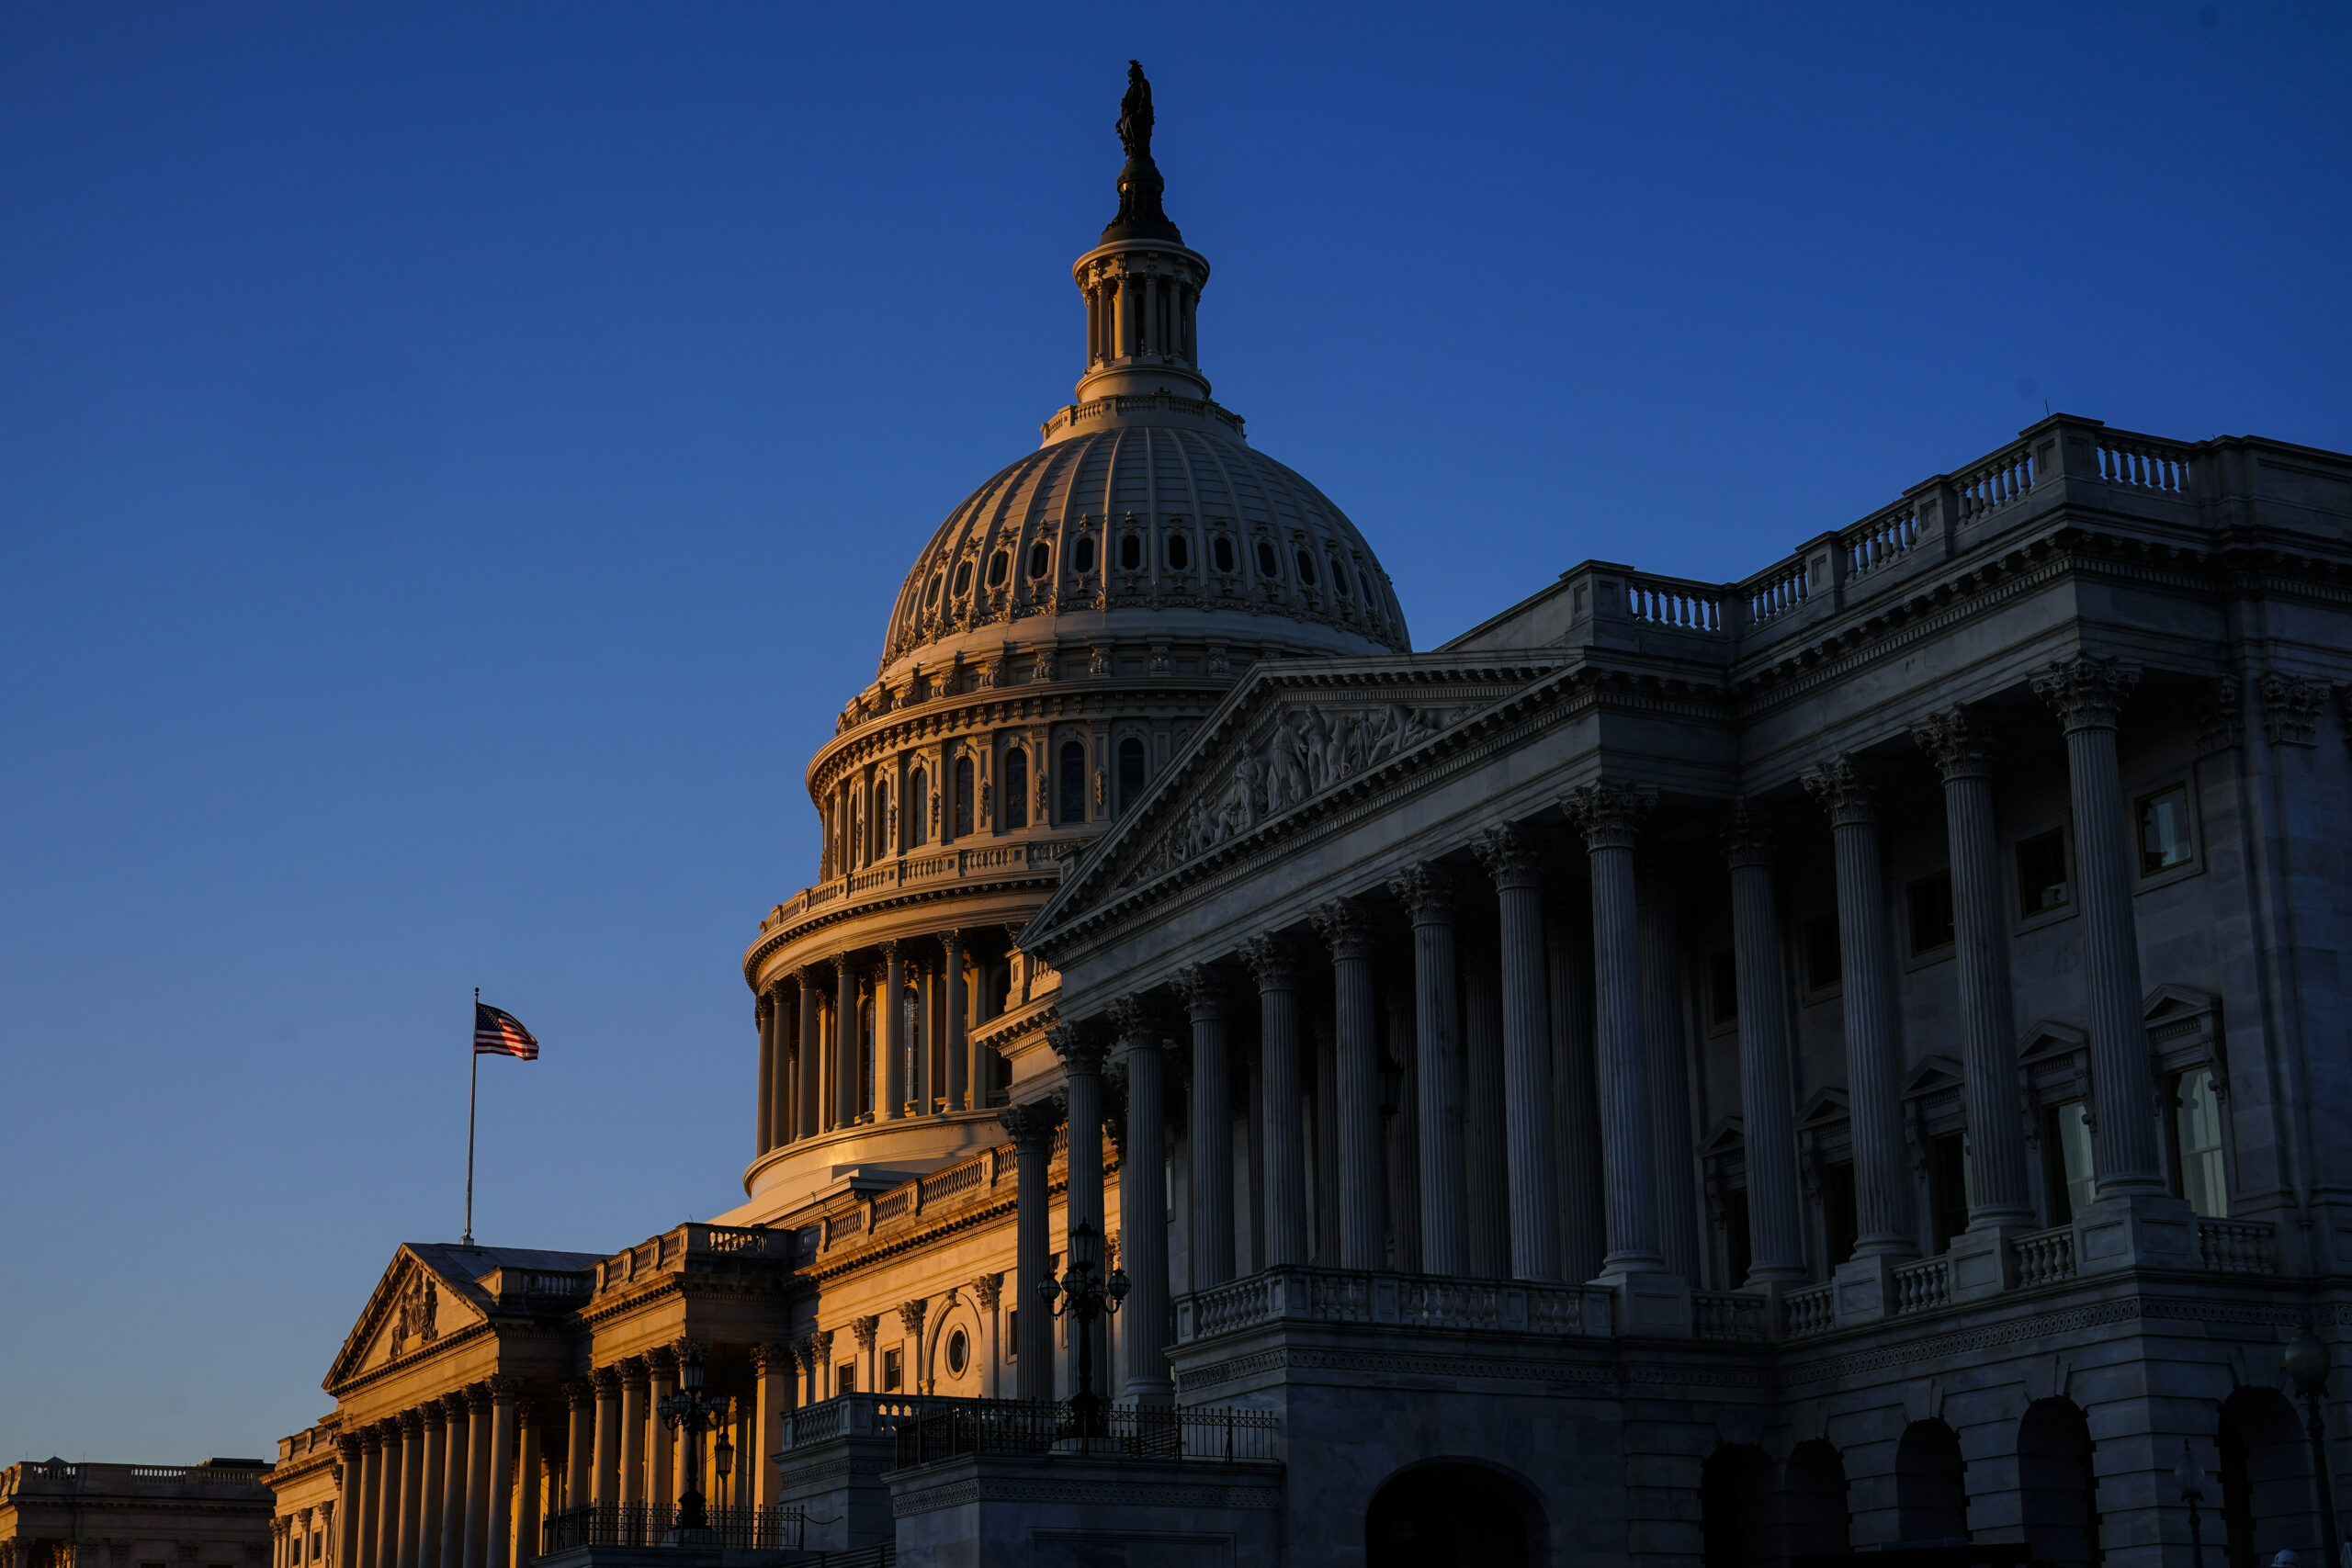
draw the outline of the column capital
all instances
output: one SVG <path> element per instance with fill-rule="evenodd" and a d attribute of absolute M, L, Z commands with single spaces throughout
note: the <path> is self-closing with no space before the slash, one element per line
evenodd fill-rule
<path fill-rule="evenodd" d="M 879 1314 L 871 1314 L 859 1316 L 852 1320 L 851 1326 L 856 1344 L 861 1349 L 869 1350 L 873 1348 L 880 1324 Z"/>
<path fill-rule="evenodd" d="M 655 1346 L 647 1351 L 644 1356 L 651 1379 L 666 1381 L 674 1374 L 679 1354 L 673 1346 Z"/>
<path fill-rule="evenodd" d="M 990 1272 L 975 1277 L 970 1285 L 975 1300 L 982 1310 L 992 1311 L 998 1307 L 1004 1275 L 1001 1272 Z"/>
<path fill-rule="evenodd" d="M 574 1411 L 593 1407 L 596 1388 L 594 1377 L 579 1377 L 566 1380 L 562 1386 L 569 1404 Z"/>
<path fill-rule="evenodd" d="M 442 1409 L 446 1422 L 461 1425 L 468 1416 L 469 1404 L 465 1391 L 459 1390 L 442 1396 L 438 1402 Z"/>
<path fill-rule="evenodd" d="M 1227 1016 L 1227 990 L 1223 975 L 1213 965 L 1202 964 L 1186 966 L 1170 977 L 1170 984 L 1185 1002 L 1190 1019 L 1193 1022 L 1222 1021 Z"/>
<path fill-rule="evenodd" d="M 492 1392 L 487 1382 L 478 1382 L 469 1385 L 462 1391 L 469 1411 L 477 1414 L 488 1411 L 492 1404 Z"/>
<path fill-rule="evenodd" d="M 1515 824 L 1506 824 L 1487 829 L 1470 846 L 1498 891 L 1517 888 L 1540 887 L 1542 878 L 1543 847 L 1533 834 Z"/>
<path fill-rule="evenodd" d="M 422 1436 L 425 1426 L 425 1417 L 422 1407 L 401 1412 L 397 1418 L 404 1438 L 418 1438 Z"/>
<path fill-rule="evenodd" d="M 2289 745 L 2310 746 L 2315 743 L 2317 720 L 2328 689 L 2323 682 L 2271 670 L 2264 672 L 2256 682 L 2256 694 L 2263 716 L 2266 736 L 2272 746 Z"/>
<path fill-rule="evenodd" d="M 1063 1064 L 1066 1075 L 1099 1073 L 1109 1043 L 1102 1031 L 1090 1022 L 1057 1024 L 1046 1031 L 1047 1042 Z"/>
<path fill-rule="evenodd" d="M 644 1356 L 632 1356 L 623 1359 L 618 1365 L 623 1389 L 645 1390 L 650 1384 L 650 1367 Z"/>
<path fill-rule="evenodd" d="M 1735 869 L 1760 866 L 1770 870 L 1774 862 L 1777 845 L 1777 827 L 1773 820 L 1743 797 L 1734 799 L 1719 837 L 1727 865 Z"/>
<path fill-rule="evenodd" d="M 774 1004 L 770 993 L 763 990 L 754 996 L 754 1012 L 755 1027 L 764 1030 L 770 1020 Z"/>
<path fill-rule="evenodd" d="M 1251 972 L 1261 992 L 1292 989 L 1295 984 L 1296 961 L 1294 948 L 1288 941 L 1279 935 L 1265 934 L 1247 940 L 1238 950 L 1241 960 Z"/>
<path fill-rule="evenodd" d="M 379 1427 L 372 1424 L 361 1429 L 356 1439 L 360 1447 L 364 1450 L 373 1450 L 381 1449 L 384 1435 Z"/>
<path fill-rule="evenodd" d="M 1631 849 L 1657 799 L 1657 790 L 1629 783 L 1612 784 L 1604 780 L 1578 787 L 1562 801 L 1562 807 L 1572 824 L 1585 840 L 1589 852 L 1605 849 Z"/>
<path fill-rule="evenodd" d="M 1129 1049 L 1157 1046 L 1163 1030 L 1159 1010 L 1144 993 L 1129 993 L 1114 998 L 1109 1010 L 1112 1030 L 1115 1038 L 1125 1043 Z"/>
<path fill-rule="evenodd" d="M 2033 691 L 2058 714 L 2066 731 L 2116 728 L 2120 708 L 2140 678 L 2140 666 L 2121 660 L 2088 654 L 2080 654 L 2052 661 L 2043 671 L 2030 678 Z"/>
<path fill-rule="evenodd" d="M 834 1331 L 828 1329 L 820 1329 L 813 1332 L 808 1337 L 808 1344 L 818 1357 L 829 1356 L 835 1338 Z"/>
<path fill-rule="evenodd" d="M 751 1356 L 755 1373 L 761 1376 L 770 1376 L 788 1372 L 797 1359 L 790 1346 L 774 1342 L 757 1342 L 752 1348 Z"/>
<path fill-rule="evenodd" d="M 884 938 L 874 943 L 879 956 L 876 966 L 885 966 L 899 960 L 901 944 L 900 940 L 896 938 Z"/>
<path fill-rule="evenodd" d="M 1868 767 L 1849 754 L 1841 754 L 1801 774 L 1802 786 L 1830 817 L 1834 826 L 1872 825 L 1877 821 L 1875 782 Z"/>
<path fill-rule="evenodd" d="M 1453 877 L 1445 868 L 1432 862 L 1422 862 L 1398 870 L 1386 880 L 1389 891 L 1406 908 L 1416 926 L 1449 923 L 1453 918 L 1455 904 Z"/>
<path fill-rule="evenodd" d="M 681 1336 L 666 1348 L 675 1362 L 683 1362 L 690 1359 L 704 1359 L 707 1358 L 709 1348 L 708 1341 Z"/>
<path fill-rule="evenodd" d="M 1000 1123 L 1017 1148 L 1026 1150 L 1049 1151 L 1053 1135 L 1065 1118 L 1064 1107 L 1051 1097 L 1020 1103 L 1001 1109 L 998 1114 Z"/>
<path fill-rule="evenodd" d="M 1340 897 L 1319 907 L 1309 913 L 1310 923 L 1336 960 L 1369 960 L 1374 954 L 1377 942 L 1370 914 L 1357 899 Z"/>
<path fill-rule="evenodd" d="M 965 944 L 964 933 L 959 929 L 950 928 L 938 933 L 937 939 L 947 960 L 951 963 L 963 952 Z"/>
<path fill-rule="evenodd" d="M 621 1382 L 621 1373 L 617 1366 L 609 1365 L 594 1369 L 589 1374 L 589 1378 L 599 1397 L 614 1394 L 619 1390 Z"/>
<path fill-rule="evenodd" d="M 1963 778 L 1989 777 L 1993 770 L 1993 737 L 1983 720 L 1960 705 L 1933 713 L 1911 729 L 1912 738 L 1934 762 L 1942 782 L 1949 784 Z"/>
<path fill-rule="evenodd" d="M 902 1328 L 909 1335 L 920 1337 L 928 1311 L 928 1298 L 917 1298 L 901 1303 L 897 1310 Z"/>

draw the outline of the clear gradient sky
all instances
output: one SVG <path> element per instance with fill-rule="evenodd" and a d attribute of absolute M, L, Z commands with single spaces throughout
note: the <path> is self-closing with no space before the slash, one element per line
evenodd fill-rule
<path fill-rule="evenodd" d="M 871 679 L 891 595 L 929 531 L 983 477 L 1026 451 L 1080 370 L 1081 309 L 1067 269 L 1114 211 L 1116 103 L 1131 53 L 1153 74 L 1168 210 L 1216 268 L 1201 313 L 1204 367 L 1261 446 L 1318 482 L 1379 550 L 1427 647 L 1595 556 L 1712 580 L 1739 576 L 1997 445 L 2051 407 L 2178 438 L 2235 433 L 2352 448 L 2352 14 L 2344 4 L 1491 7 L 12 5 L 0 19 L 0 1459 L 255 1456 L 329 1407 L 317 1383 L 397 1243 L 458 1233 L 470 987 L 525 1019 L 547 1046 L 539 1063 L 485 1062 L 478 1232 L 486 1242 L 607 1250 L 740 1200 L 755 1045 L 739 959 L 761 912 L 811 876 L 817 842 L 801 773 L 841 702 Z"/>

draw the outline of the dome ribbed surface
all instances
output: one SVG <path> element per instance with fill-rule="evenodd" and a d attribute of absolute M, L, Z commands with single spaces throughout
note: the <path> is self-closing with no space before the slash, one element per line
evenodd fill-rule
<path fill-rule="evenodd" d="M 1164 609 L 1221 611 L 1313 624 L 1364 639 L 1364 653 L 1409 649 L 1406 624 L 1386 574 L 1353 525 L 1313 484 L 1237 437 L 1198 428 L 1130 423 L 1060 440 L 1011 464 L 976 490 L 935 533 L 906 579 L 888 626 L 883 668 L 932 643 L 978 627 L 1065 613 Z"/>

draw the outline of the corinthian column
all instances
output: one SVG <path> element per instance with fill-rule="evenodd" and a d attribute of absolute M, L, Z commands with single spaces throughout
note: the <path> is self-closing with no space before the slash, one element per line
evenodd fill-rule
<path fill-rule="evenodd" d="M 771 1147 L 792 1143 L 797 1136 L 794 1078 L 794 1043 L 786 990 L 781 984 L 767 993 L 770 1014 L 770 1051 L 772 1068 L 768 1102 L 768 1121 Z"/>
<path fill-rule="evenodd" d="M 499 1375 L 488 1380 L 491 1411 L 487 1508 L 485 1518 L 485 1562 L 488 1568 L 513 1568 L 512 1555 L 513 1540 L 511 1505 L 514 1483 L 515 1383 L 512 1377 Z"/>
<path fill-rule="evenodd" d="M 492 1417 L 491 1392 L 486 1385 L 478 1382 L 466 1389 L 469 1432 L 469 1436 L 463 1568 L 489 1568 L 490 1494 L 492 1472 Z"/>
<path fill-rule="evenodd" d="M 903 1117 L 908 1098 L 903 1008 L 904 962 L 899 942 L 894 940 L 881 942 L 884 959 L 877 979 L 881 987 L 876 998 L 875 1029 L 877 1056 L 877 1120 L 896 1120 Z"/>
<path fill-rule="evenodd" d="M 1804 774 L 1803 784 L 1831 817 L 1834 837 L 1850 1130 L 1854 1156 L 1859 1228 L 1856 1258 L 1898 1258 L 1916 1256 L 1899 1106 L 1897 1029 L 1891 974 L 1888 919 L 1879 852 L 1876 799 L 1869 778 L 1850 757 L 1840 757 Z"/>
<path fill-rule="evenodd" d="M 1937 765 L 1944 787 L 1968 1120 L 1972 1228 L 1984 1225 L 2030 1226 L 2034 1219 L 2021 1126 L 2012 1109 L 2016 1073 L 2013 1017 L 1992 787 L 1993 757 L 1990 739 L 1981 722 L 1958 706 L 1932 716 L 1912 733 Z"/>
<path fill-rule="evenodd" d="M 563 1503 L 566 1511 L 587 1506 L 593 1494 L 592 1468 L 595 1433 L 595 1386 L 592 1379 L 576 1377 L 564 1384 L 568 1404 L 569 1425 Z"/>
<path fill-rule="evenodd" d="M 1769 824 L 1738 801 L 1722 840 L 1731 874 L 1743 1121 L 1752 1262 L 1746 1284 L 1753 1289 L 1806 1280 L 1798 1199 L 1799 1181 L 1793 1119 L 1793 1088 L 1773 878 L 1774 841 Z"/>
<path fill-rule="evenodd" d="M 754 996 L 755 1028 L 758 1039 L 758 1066 L 755 1113 L 755 1157 L 764 1155 L 775 1143 L 773 1107 L 777 1055 L 775 1010 L 767 994 L 763 992 Z"/>
<path fill-rule="evenodd" d="M 1378 1059 L 1379 1049 L 1374 964 L 1374 942 L 1370 921 L 1361 906 L 1344 898 L 1324 906 L 1313 914 L 1313 924 L 1329 950 L 1334 969 L 1339 1264 L 1348 1269 L 1376 1269 L 1384 1261 Z"/>
<path fill-rule="evenodd" d="M 1603 1088 L 1602 1123 L 1607 1195 L 1604 1277 L 1663 1270 L 1654 1183 L 1647 1064 L 1645 1047 L 1634 853 L 1639 825 L 1656 799 L 1653 792 L 1602 784 L 1584 786 L 1564 803 L 1571 821 L 1585 839 L 1590 865 L 1600 1065 Z"/>
<path fill-rule="evenodd" d="M 848 1128 L 859 1120 L 861 1072 L 856 971 L 847 953 L 835 956 L 836 989 L 833 1070 L 837 1093 L 835 1126 Z"/>
<path fill-rule="evenodd" d="M 667 1346 L 651 1348 L 647 1354 L 649 1440 L 647 1502 L 658 1508 L 673 1505 L 677 1495 L 675 1456 L 678 1438 L 673 1438 L 658 1414 L 662 1404 L 675 1391 L 676 1352 Z"/>
<path fill-rule="evenodd" d="M 1501 984 L 1492 928 L 1480 921 L 1456 927 L 1456 964 L 1461 1006 L 1465 1206 L 1468 1220 L 1466 1271 L 1480 1278 L 1507 1278 L 1510 1272 L 1508 1152 L 1506 1146 Z"/>
<path fill-rule="evenodd" d="M 376 1524 L 376 1561 L 379 1568 L 398 1568 L 402 1461 L 401 1434 L 398 1419 L 389 1419 L 379 1424 L 382 1449 L 373 1508 Z"/>
<path fill-rule="evenodd" d="M 1390 878 L 1390 891 L 1408 910 L 1413 930 L 1420 1214 L 1420 1265 L 1430 1274 L 1462 1275 L 1466 1269 L 1468 1220 L 1462 1127 L 1463 1083 L 1458 1029 L 1454 943 L 1454 904 L 1452 883 L 1441 867 L 1424 862 Z"/>
<path fill-rule="evenodd" d="M 967 1075 L 967 1011 L 963 941 L 960 931 L 950 930 L 941 934 L 944 1005 L 945 1110 L 950 1111 L 982 1108 L 982 1100 Z"/>
<path fill-rule="evenodd" d="M 799 1051 L 795 1071 L 798 1080 L 795 1096 L 801 1137 L 814 1137 L 823 1130 L 825 1077 L 822 1065 L 824 1051 L 821 1035 L 819 978 L 814 966 L 805 966 L 797 972 Z"/>
<path fill-rule="evenodd" d="M 1288 945 L 1278 937 L 1260 936 L 1245 943 L 1240 953 L 1257 979 L 1261 994 L 1265 1161 L 1265 1240 L 1261 1251 L 1262 1266 L 1269 1268 L 1305 1263 L 1307 1259 L 1299 1026 L 1295 961 Z"/>
<path fill-rule="evenodd" d="M 1021 1314 L 1016 1325 L 1016 1396 L 1024 1402 L 1046 1402 L 1054 1399 L 1052 1318 L 1038 1303 L 1038 1285 L 1050 1276 L 1049 1156 L 1055 1128 L 1061 1122 L 1061 1108 L 1049 1100 L 1013 1105 L 999 1111 L 999 1121 L 1014 1145 L 1016 1159 L 1016 1304 L 1026 1300 L 1031 1309 Z"/>
<path fill-rule="evenodd" d="M 594 1470 L 591 1500 L 598 1506 L 619 1503 L 618 1479 L 620 1467 L 620 1376 L 617 1368 L 607 1366 L 591 1373 L 595 1393 Z"/>
<path fill-rule="evenodd" d="M 356 1481 L 347 1505 L 356 1550 L 345 1559 L 356 1568 L 380 1568 L 379 1554 L 380 1536 L 380 1496 L 382 1489 L 383 1437 L 379 1428 L 371 1425 L 360 1434 L 359 1462 L 354 1473 Z"/>
<path fill-rule="evenodd" d="M 1172 1380 L 1166 1358 L 1170 1304 L 1165 1191 L 1166 1146 L 1163 1040 L 1156 1016 L 1139 998 L 1125 998 L 1114 1010 L 1126 1047 L 1127 1108 L 1121 1187 L 1121 1258 L 1131 1282 L 1131 1296 L 1120 1321 L 1124 1331 L 1125 1397 L 1135 1404 L 1172 1404 Z"/>
<path fill-rule="evenodd" d="M 634 1356 L 620 1362 L 621 1386 L 619 1429 L 619 1501 L 625 1507 L 646 1502 L 647 1396 L 650 1378 L 648 1362 Z"/>
<path fill-rule="evenodd" d="M 1644 1025 L 1648 1055 L 1654 1151 L 1657 1174 L 1661 1242 L 1668 1270 L 1694 1282 L 1700 1278 L 1699 1209 L 1691 1124 L 1681 964 L 1674 880 L 1666 867 L 1637 866 L 1637 926 L 1642 972 Z"/>
<path fill-rule="evenodd" d="M 1552 1281 L 1561 1280 L 1554 1101 L 1550 1071 L 1541 860 L 1538 845 L 1524 830 L 1509 826 L 1489 829 L 1475 847 L 1496 886 L 1499 907 L 1501 1016 L 1511 1275 L 1521 1280 Z"/>
<path fill-rule="evenodd" d="M 423 1523 L 424 1423 L 419 1411 L 403 1412 L 398 1418 L 401 1435 L 397 1531 L 399 1568 L 418 1568 Z"/>
<path fill-rule="evenodd" d="M 418 1568 L 440 1568 L 439 1540 L 442 1524 L 447 1417 L 438 1399 L 426 1402 L 420 1412 L 423 1428 L 422 1472 L 422 1494 L 417 1513 L 418 1548 L 416 1560 Z"/>
<path fill-rule="evenodd" d="M 465 1558 L 465 1520 L 470 1463 L 469 1410 L 463 1391 L 443 1396 L 440 1402 L 445 1424 L 444 1471 L 438 1545 L 439 1568 L 463 1568 Z"/>
<path fill-rule="evenodd" d="M 2120 707 L 2138 680 L 2138 667 L 2116 660 L 2083 655 L 2054 662 L 2032 682 L 2035 691 L 2058 712 L 2064 728 L 2080 894 L 2097 1123 L 2092 1146 L 2098 1197 L 2165 1193 L 2152 1108 L 2150 1052 L 2142 1006 L 2142 985 L 2132 900 L 2133 864 L 2124 822 L 2116 740 Z"/>
<path fill-rule="evenodd" d="M 1200 964 L 1180 972 L 1173 981 L 1187 1004 L 1193 1033 L 1193 1087 L 1191 1127 L 1191 1211 L 1189 1242 L 1193 1290 L 1204 1290 L 1234 1278 L 1234 1201 L 1229 1033 L 1225 989 L 1216 972 Z"/>
<path fill-rule="evenodd" d="M 1545 935 L 1556 1145 L 1563 1278 L 1572 1280 L 1589 1280 L 1600 1272 L 1606 1249 L 1603 1147 L 1596 1066 L 1590 897 L 1562 896 L 1546 914 Z"/>
<path fill-rule="evenodd" d="M 336 1444 L 344 1481 L 342 1495 L 334 1522 L 334 1544 L 332 1560 L 336 1568 L 356 1568 L 365 1557 L 358 1523 L 365 1487 L 365 1449 L 362 1439 L 356 1435 L 338 1438 Z"/>

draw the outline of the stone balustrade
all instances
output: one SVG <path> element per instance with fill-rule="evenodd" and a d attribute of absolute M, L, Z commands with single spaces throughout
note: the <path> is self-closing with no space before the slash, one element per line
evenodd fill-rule
<path fill-rule="evenodd" d="M 775 908 L 761 920 L 762 934 L 797 923 L 808 915 L 912 888 L 927 888 L 1035 874 L 1054 868 L 1078 847 L 1070 839 L 1028 839 L 1013 842 L 910 852 L 806 888 Z"/>
<path fill-rule="evenodd" d="M 1769 1297 L 1752 1292 L 1698 1291 L 1692 1293 L 1694 1336 L 1697 1339 L 1732 1343 L 1762 1343 L 1770 1337 Z"/>
<path fill-rule="evenodd" d="M 2017 1284 L 2024 1289 L 2074 1279 L 2075 1272 L 2074 1233 L 2071 1225 L 2056 1227 L 2013 1239 L 2011 1245 L 2015 1260 Z"/>
<path fill-rule="evenodd" d="M 1894 1312 L 1903 1314 L 1931 1310 L 1951 1304 L 1950 1258 L 1937 1257 L 1897 1267 L 1892 1272 L 1894 1293 Z"/>
<path fill-rule="evenodd" d="M 2201 1218 L 2197 1225 L 2199 1259 L 2206 1269 L 2222 1273 L 2267 1276 L 2278 1272 L 2275 1246 L 2275 1226 L 2268 1223 Z"/>
<path fill-rule="evenodd" d="M 1283 1266 L 1193 1293 L 1176 1302 L 1177 1339 L 1183 1344 L 1279 1322 L 1383 1325 L 1424 1329 L 1492 1330 L 1605 1337 L 1611 1333 L 1611 1292 L 1585 1287 Z"/>
<path fill-rule="evenodd" d="M 1827 1332 L 1836 1326 L 1835 1286 L 1826 1283 L 1786 1292 L 1783 1298 L 1783 1334 L 1787 1338 L 1796 1339 Z"/>

